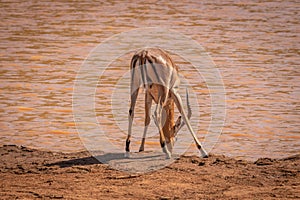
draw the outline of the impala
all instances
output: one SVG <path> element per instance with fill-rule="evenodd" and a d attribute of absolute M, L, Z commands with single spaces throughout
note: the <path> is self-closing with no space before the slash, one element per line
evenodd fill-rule
<path fill-rule="evenodd" d="M 174 138 L 181 127 L 186 124 L 200 152 L 202 157 L 207 157 L 208 155 L 197 138 L 191 126 L 189 119 L 191 114 L 188 99 L 188 94 L 187 92 L 188 116 L 184 111 L 181 98 L 177 90 L 180 82 L 178 74 L 178 68 L 167 53 L 163 50 L 159 48 L 147 48 L 140 50 L 133 55 L 130 65 L 131 75 L 131 86 L 130 84 L 131 98 L 128 119 L 129 122 L 128 127 L 128 133 L 126 141 L 125 156 L 130 157 L 130 141 L 132 130 L 132 126 L 134 115 L 134 111 L 137 98 L 140 88 L 145 88 L 145 124 L 143 136 L 140 148 L 140 152 L 144 150 L 144 146 L 147 130 L 150 123 L 150 117 L 152 101 L 154 101 L 157 105 L 153 117 L 155 123 L 159 130 L 160 142 L 161 147 L 167 158 L 171 158 L 171 155 L 174 144 Z M 174 102 L 181 115 L 174 124 Z"/>

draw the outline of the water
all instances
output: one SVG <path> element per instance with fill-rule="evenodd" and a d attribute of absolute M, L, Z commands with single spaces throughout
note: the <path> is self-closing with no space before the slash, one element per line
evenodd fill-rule
<path fill-rule="evenodd" d="M 0 1 L 0 8 L 0 78 L 0 130 L 0 144 L 15 144 L 56 151 L 72 152 L 85 149 L 77 134 L 72 113 L 72 93 L 76 74 L 85 58 L 96 45 L 113 35 L 136 28 L 158 26 L 178 31 L 198 41 L 208 52 L 221 72 L 226 89 L 227 116 L 222 134 L 212 153 L 224 154 L 241 158 L 254 159 L 262 156 L 281 157 L 298 153 L 300 148 L 299 118 L 300 110 L 300 90 L 299 11 L 300 6 L 297 1 L 281 2 L 274 1 L 260 2 L 222 1 L 216 2 L 204 1 L 173 1 L 168 3 L 157 1 L 145 3 L 111 1 L 105 3 L 85 1 L 75 2 L 33 1 L 22 2 Z M 111 101 L 107 96 L 112 93 L 110 89 L 127 67 L 131 53 L 111 63 L 111 68 L 106 73 L 108 79 L 103 79 L 105 87 L 97 88 L 96 105 L 100 106 Z M 209 124 L 210 116 L 210 97 L 204 82 L 200 80 L 198 85 L 192 85 L 200 99 L 201 126 L 198 132 L 199 138 L 203 138 Z M 182 60 L 176 59 L 186 77 L 193 72 L 184 71 L 189 65 Z M 109 105 L 106 110 L 96 110 L 98 119 L 104 114 L 113 118 Z M 142 102 L 137 110 L 137 124 L 143 124 Z M 112 133 L 121 131 L 108 119 L 106 129 Z M 124 101 L 119 110 L 128 104 L 128 93 L 118 94 Z M 159 148 L 157 142 L 149 140 L 148 148 Z M 193 154 L 197 152 L 194 146 L 188 151 Z M 116 143 L 123 141 L 124 133 L 121 139 L 116 138 Z M 134 146 L 138 147 L 138 139 Z"/>

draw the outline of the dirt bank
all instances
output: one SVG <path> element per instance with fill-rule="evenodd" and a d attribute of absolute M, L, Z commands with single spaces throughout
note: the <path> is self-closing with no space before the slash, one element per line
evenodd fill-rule
<path fill-rule="evenodd" d="M 12 145 L 0 147 L 0 172 L 1 176 L 0 193 L 1 199 L 31 199 L 35 198 L 46 199 L 296 199 L 300 198 L 300 154 L 282 159 L 274 159 L 262 158 L 254 162 L 239 160 L 223 156 L 212 155 L 208 158 L 204 159 L 193 156 L 182 156 L 170 165 L 158 170 L 146 173 L 138 174 L 127 173 L 113 169 L 110 165 L 100 163 L 87 152 L 71 153 L 71 154 L 47 152 Z"/>

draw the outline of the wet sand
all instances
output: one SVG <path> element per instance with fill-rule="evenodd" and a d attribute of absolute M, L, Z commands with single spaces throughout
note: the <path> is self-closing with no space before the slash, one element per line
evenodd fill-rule
<path fill-rule="evenodd" d="M 113 169 L 111 164 L 102 164 L 87 152 L 71 153 L 59 153 L 42 151 L 13 145 L 0 146 L 0 172 L 1 176 L 0 193 L 1 199 L 120 199 L 296 199 L 300 198 L 300 154 L 282 159 L 261 158 L 254 162 L 239 160 L 219 155 L 212 155 L 206 159 L 193 156 L 182 156 L 178 158 L 171 164 L 161 169 L 146 173 L 132 173 L 124 172 Z M 158 162 L 153 159 L 146 162 Z M 112 163 L 116 160 L 110 160 Z"/>

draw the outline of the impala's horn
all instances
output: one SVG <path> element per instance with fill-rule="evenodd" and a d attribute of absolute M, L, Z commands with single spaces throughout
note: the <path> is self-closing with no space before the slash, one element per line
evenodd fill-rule
<path fill-rule="evenodd" d="M 176 121 L 174 128 L 174 135 L 176 138 L 178 131 L 179 133 L 179 131 L 185 124 L 183 120 L 180 118 L 182 118 L 180 115 Z M 192 110 L 190 105 L 189 98 L 188 90 L 186 87 L 186 100 L 188 112 L 187 115 L 188 119 L 190 120 L 192 114 Z"/>

